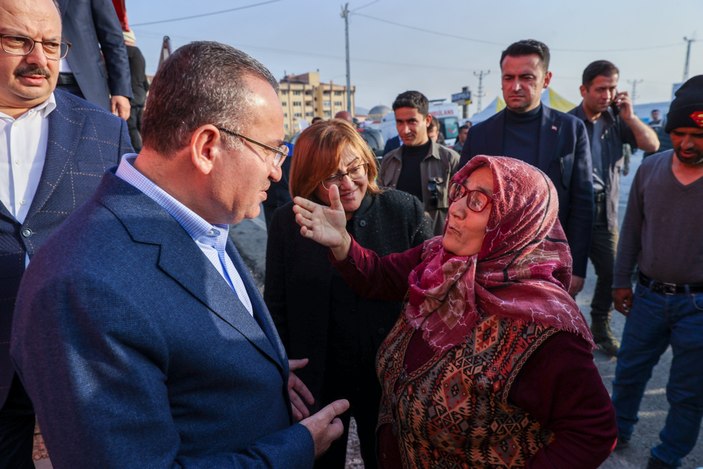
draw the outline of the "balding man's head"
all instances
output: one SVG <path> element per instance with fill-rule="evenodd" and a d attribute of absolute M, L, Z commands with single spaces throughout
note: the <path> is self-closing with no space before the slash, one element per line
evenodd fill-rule
<path fill-rule="evenodd" d="M 334 118 L 338 119 L 342 119 L 347 121 L 351 123 L 353 123 L 353 119 L 351 113 L 347 111 L 340 111 L 335 114 Z"/>

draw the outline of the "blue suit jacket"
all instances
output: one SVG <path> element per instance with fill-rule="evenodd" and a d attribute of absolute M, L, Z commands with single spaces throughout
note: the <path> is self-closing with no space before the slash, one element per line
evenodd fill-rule
<path fill-rule="evenodd" d="M 86 100 L 110 110 L 110 95 L 132 97 L 131 78 L 128 57 L 120 24 L 112 2 L 108 0 L 58 0 L 62 15 L 63 39 L 71 42 L 72 46 L 66 58 Z"/>
<path fill-rule="evenodd" d="M 49 131 L 45 162 L 37 190 L 24 223 L 20 224 L 0 202 L 0 408 L 4 403 L 14 374 L 9 355 L 10 330 L 15 299 L 25 267 L 25 255 L 29 254 L 30 258 L 56 228 L 80 205 L 90 197 L 98 185 L 105 171 L 116 164 L 122 154 L 132 151 L 129 140 L 126 122 L 73 95 L 57 90 L 55 94 L 57 107 L 49 116 Z"/>
<path fill-rule="evenodd" d="M 542 105 L 542 116 L 539 139 L 539 168 L 547 174 L 555 185 L 559 199 L 559 218 L 567 236 L 573 259 L 573 273 L 585 278 L 592 228 L 594 207 L 590 147 L 584 123 L 573 116 L 563 113 Z M 505 109 L 490 118 L 471 127 L 461 155 L 460 168 L 475 155 L 504 155 L 503 146 L 505 119 Z M 506 155 L 520 159 L 521 155 Z"/>
<path fill-rule="evenodd" d="M 146 467 L 262 467 L 312 467 L 315 448 L 309 432 L 301 424 L 292 424 L 287 388 L 288 368 L 286 355 L 265 304 L 231 240 L 226 249 L 244 281 L 255 312 L 253 318 L 183 228 L 155 202 L 110 172 L 106 175 L 93 198 L 64 224 L 31 262 L 20 287 L 12 340 L 12 355 L 23 383 L 33 401 L 49 452 L 56 467 Z"/>

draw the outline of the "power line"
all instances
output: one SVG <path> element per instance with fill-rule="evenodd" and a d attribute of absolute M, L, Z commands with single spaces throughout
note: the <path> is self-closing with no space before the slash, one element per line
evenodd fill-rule
<path fill-rule="evenodd" d="M 501 47 L 505 47 L 506 43 L 500 43 L 462 36 L 431 30 L 397 22 L 360 13 L 356 13 L 352 12 L 352 14 L 376 21 L 415 31 L 423 32 L 428 34 L 470 42 L 492 45 Z M 587 53 L 627 52 L 642 51 L 657 49 L 676 47 L 681 43 L 672 43 L 668 44 L 642 47 L 615 49 L 571 49 L 551 48 L 552 51 L 564 52 Z"/>
<path fill-rule="evenodd" d="M 137 26 L 142 26 L 158 24 L 181 21 L 211 16 L 219 15 L 225 13 L 247 9 L 264 5 L 274 3 L 280 2 L 282 0 L 269 0 L 254 4 L 223 10 L 182 17 L 160 20 L 148 22 L 136 23 L 131 25 L 132 27 Z"/>
<path fill-rule="evenodd" d="M 352 14 L 376 21 L 404 28 L 422 32 L 429 34 L 461 40 L 503 47 L 504 43 L 497 43 L 479 39 L 471 38 L 440 32 L 418 27 L 408 25 L 360 13 L 352 13 Z"/>

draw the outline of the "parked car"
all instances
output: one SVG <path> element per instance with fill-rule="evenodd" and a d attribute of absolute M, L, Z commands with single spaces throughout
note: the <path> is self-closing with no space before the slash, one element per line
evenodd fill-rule
<path fill-rule="evenodd" d="M 361 136 L 367 143 L 375 155 L 378 160 L 383 156 L 383 152 L 385 144 L 385 140 L 381 131 L 380 130 L 368 127 L 360 127 L 358 130 Z"/>

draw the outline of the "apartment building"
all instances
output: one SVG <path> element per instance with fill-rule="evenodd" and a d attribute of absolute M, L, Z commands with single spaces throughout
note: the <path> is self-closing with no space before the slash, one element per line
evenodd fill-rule
<path fill-rule="evenodd" d="M 295 134 L 301 127 L 302 122 L 310 123 L 315 116 L 319 116 L 325 119 L 331 118 L 339 111 L 347 110 L 346 85 L 336 84 L 332 81 L 325 83 L 320 81 L 320 75 L 318 71 L 296 75 L 287 75 L 279 81 L 279 90 L 278 94 L 284 111 L 284 125 L 285 133 L 289 136 Z M 352 114 L 355 107 L 355 87 L 351 86 L 351 96 Z"/>

